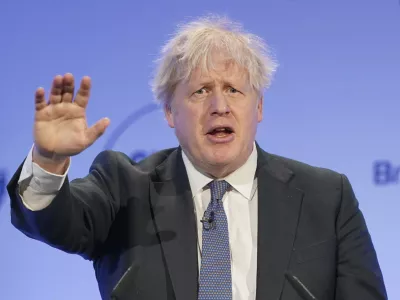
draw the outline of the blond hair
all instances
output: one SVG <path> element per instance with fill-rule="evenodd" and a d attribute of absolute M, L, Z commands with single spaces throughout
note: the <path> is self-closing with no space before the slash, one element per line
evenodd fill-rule
<path fill-rule="evenodd" d="M 259 92 L 269 87 L 277 65 L 263 40 L 259 37 L 253 34 L 243 31 L 242 26 L 238 23 L 232 21 L 227 18 L 214 15 L 210 15 L 179 26 L 177 31 L 173 36 L 162 48 L 160 58 L 156 60 L 157 64 L 156 72 L 151 85 L 154 96 L 157 101 L 162 104 L 168 104 L 173 95 L 176 86 L 180 81 L 187 80 L 195 68 L 199 67 L 206 72 L 213 68 L 212 54 L 215 50 L 223 54 L 226 59 L 233 62 L 246 69 L 248 73 L 250 84 Z"/>

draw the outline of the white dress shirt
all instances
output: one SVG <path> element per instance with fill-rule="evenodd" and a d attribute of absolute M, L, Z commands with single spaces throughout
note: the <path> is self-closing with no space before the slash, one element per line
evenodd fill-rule
<path fill-rule="evenodd" d="M 231 185 L 233 189 L 227 191 L 222 200 L 228 223 L 230 249 L 231 253 L 232 289 L 233 300 L 254 300 L 256 293 L 257 251 L 257 210 L 258 206 L 257 195 L 257 180 L 255 176 L 257 164 L 257 151 L 255 145 L 251 154 L 245 164 L 224 179 Z M 202 233 L 202 226 L 200 221 L 211 199 L 210 189 L 204 187 L 213 180 L 197 170 L 190 161 L 183 151 L 183 161 L 184 161 L 188 176 L 193 197 L 195 210 L 197 218 L 199 266 L 201 261 Z"/>
<path fill-rule="evenodd" d="M 257 151 L 255 145 L 251 154 L 244 165 L 224 179 L 233 187 L 225 193 L 222 201 L 228 222 L 229 238 L 231 254 L 232 285 L 233 300 L 254 300 L 256 295 L 257 253 L 257 212 L 258 204 L 257 181 L 255 174 L 257 163 Z M 35 163 L 32 163 L 32 148 L 24 163 L 19 180 L 20 192 L 23 203 L 28 209 L 35 211 L 43 209 L 49 205 L 64 182 L 70 166 L 63 175 L 52 174 L 44 170 Z M 198 250 L 199 266 L 201 263 L 202 231 L 201 219 L 211 199 L 210 191 L 206 186 L 212 179 L 201 173 L 195 168 L 183 151 L 182 155 L 187 172 L 193 197 L 194 205 L 197 218 L 198 238 Z"/>

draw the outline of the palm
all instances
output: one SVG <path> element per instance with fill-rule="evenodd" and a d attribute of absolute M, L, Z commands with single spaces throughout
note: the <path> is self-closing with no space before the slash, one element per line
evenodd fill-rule
<path fill-rule="evenodd" d="M 84 149 L 88 143 L 85 133 L 87 129 L 87 126 L 84 109 L 73 103 L 61 103 L 57 106 L 48 106 L 41 110 L 36 112 L 34 131 L 35 141 L 38 147 L 45 149 L 49 152 L 58 154 L 64 156 L 69 156 L 78 153 Z"/>
<path fill-rule="evenodd" d="M 73 99 L 73 79 L 72 75 L 67 75 L 63 78 L 56 77 L 53 83 L 52 91 L 50 96 L 49 103 L 44 102 L 44 93 L 39 89 L 36 94 L 36 106 L 34 130 L 35 145 L 43 155 L 54 157 L 64 157 L 76 155 L 91 145 L 104 131 L 108 124 L 107 120 L 101 120 L 93 126 L 89 128 L 87 124 L 86 115 L 86 108 L 89 96 L 90 82 L 88 78 L 82 81 L 81 86 L 74 100 Z"/>

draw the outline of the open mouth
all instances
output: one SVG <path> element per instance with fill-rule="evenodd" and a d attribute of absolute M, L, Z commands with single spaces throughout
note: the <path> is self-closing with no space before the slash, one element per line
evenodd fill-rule
<path fill-rule="evenodd" d="M 214 137 L 226 137 L 234 133 L 233 129 L 230 127 L 216 127 L 212 129 L 206 134 L 213 136 Z"/>

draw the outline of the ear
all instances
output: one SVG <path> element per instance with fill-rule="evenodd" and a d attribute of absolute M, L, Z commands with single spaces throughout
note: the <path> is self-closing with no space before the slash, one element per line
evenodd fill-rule
<path fill-rule="evenodd" d="M 174 120 L 172 111 L 172 107 L 171 107 L 170 103 L 165 103 L 164 106 L 164 111 L 165 117 L 169 126 L 172 128 L 174 128 Z"/>
<path fill-rule="evenodd" d="M 259 101 L 258 99 L 257 110 L 257 116 L 258 122 L 261 122 L 263 118 L 263 96 L 260 96 Z"/>

